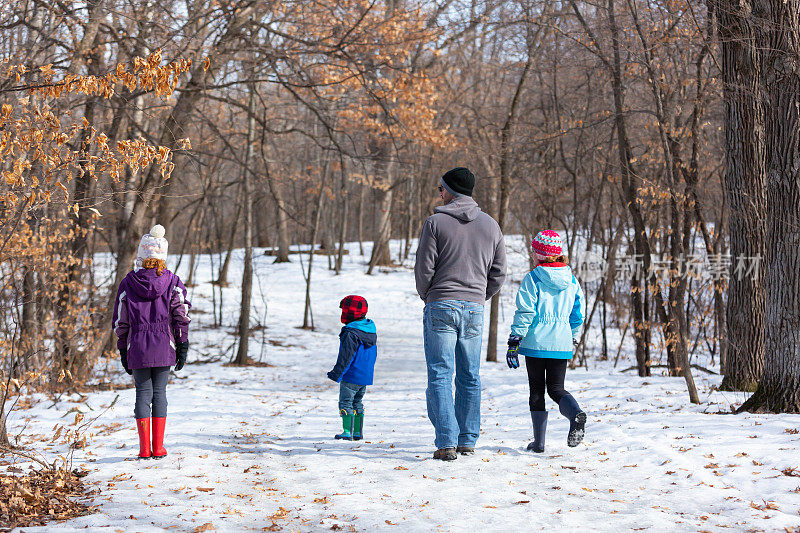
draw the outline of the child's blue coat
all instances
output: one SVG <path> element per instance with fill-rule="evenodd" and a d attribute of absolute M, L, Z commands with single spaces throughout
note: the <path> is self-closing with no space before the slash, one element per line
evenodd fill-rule
<path fill-rule="evenodd" d="M 327 374 L 330 379 L 337 382 L 343 381 L 358 385 L 372 385 L 373 381 L 374 367 L 377 356 L 377 335 L 374 322 L 368 318 L 348 323 L 340 332 L 340 346 L 337 361 L 332 371 Z"/>
<path fill-rule="evenodd" d="M 528 274 L 521 283 L 516 300 L 516 310 L 510 333 L 523 337 L 518 353 L 530 357 L 565 359 L 571 359 L 573 355 L 573 338 L 577 338 L 584 320 L 583 309 L 583 295 L 580 285 L 568 266 L 544 266 L 540 265 Z"/>

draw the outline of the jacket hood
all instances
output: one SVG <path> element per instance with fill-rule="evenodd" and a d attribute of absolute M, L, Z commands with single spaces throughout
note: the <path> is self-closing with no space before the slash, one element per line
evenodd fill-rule
<path fill-rule="evenodd" d="M 165 270 L 160 277 L 158 276 L 155 269 L 147 269 L 143 268 L 136 271 L 129 273 L 127 277 L 128 281 L 128 285 L 133 293 L 141 299 L 146 300 L 153 300 L 162 296 L 168 289 L 172 281 L 174 275 L 169 270 Z"/>
<path fill-rule="evenodd" d="M 572 281 L 573 276 L 569 266 L 551 267 L 539 266 L 533 270 L 533 275 L 545 286 L 552 290 L 560 292 L 566 289 Z"/>
<path fill-rule="evenodd" d="M 476 219 L 481 212 L 481 209 L 472 197 L 464 196 L 457 197 L 446 205 L 437 207 L 434 210 L 435 213 L 441 213 L 449 215 L 463 222 L 470 222 Z"/>
<path fill-rule="evenodd" d="M 344 328 L 348 328 L 354 331 L 362 342 L 365 347 L 369 348 L 377 343 L 377 336 L 375 324 L 371 319 L 362 319 L 348 323 Z"/>

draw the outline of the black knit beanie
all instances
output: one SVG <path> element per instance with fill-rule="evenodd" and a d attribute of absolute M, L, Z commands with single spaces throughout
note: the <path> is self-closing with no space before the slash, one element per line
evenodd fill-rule
<path fill-rule="evenodd" d="M 470 170 L 464 167 L 457 167 L 445 173 L 441 179 L 444 186 L 449 192 L 461 195 L 472 196 L 473 191 L 475 184 L 475 176 Z"/>

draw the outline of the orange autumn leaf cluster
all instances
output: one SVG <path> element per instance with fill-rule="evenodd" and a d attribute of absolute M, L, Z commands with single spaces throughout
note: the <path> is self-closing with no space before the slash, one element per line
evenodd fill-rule
<path fill-rule="evenodd" d="M 85 76 L 69 74 L 57 81 L 50 65 L 41 66 L 37 81 L 29 85 L 28 96 L 0 105 L 0 159 L 3 181 L 7 187 L 0 192 L 0 201 L 14 206 L 24 199 L 32 205 L 39 197 L 50 202 L 53 192 L 64 192 L 64 202 L 68 201 L 67 185 L 75 176 L 89 176 L 95 179 L 104 173 L 117 181 L 126 167 L 135 173 L 152 163 L 158 165 L 162 176 L 168 177 L 173 167 L 170 148 L 160 146 L 153 146 L 142 139 L 111 142 L 108 136 L 84 118 L 81 122 L 71 121 L 69 114 L 59 114 L 57 103 L 60 98 L 77 94 L 105 98 L 113 96 L 119 87 L 153 92 L 161 98 L 173 92 L 180 76 L 190 68 L 192 60 L 182 59 L 163 65 L 160 50 L 145 58 L 137 57 L 132 62 L 132 67 L 121 64 L 104 76 Z M 4 75 L 20 82 L 28 70 L 23 66 L 7 66 Z"/>
<path fill-rule="evenodd" d="M 40 66 L 37 75 L 37 82 L 28 87 L 29 93 L 46 98 L 56 98 L 69 94 L 79 94 L 109 98 L 114 95 L 120 86 L 132 91 L 137 89 L 154 93 L 160 97 L 168 96 L 176 89 L 180 76 L 191 68 L 193 61 L 187 57 L 162 65 L 162 50 L 156 50 L 147 57 L 134 57 L 131 65 L 118 64 L 113 71 L 100 76 L 72 74 L 67 74 L 59 80 L 51 64 Z M 31 72 L 25 65 L 6 65 L 4 73 L 0 74 L 0 78 L 12 78 L 18 83 L 22 83 L 24 78 Z M 204 64 L 208 65 L 208 58 Z"/>

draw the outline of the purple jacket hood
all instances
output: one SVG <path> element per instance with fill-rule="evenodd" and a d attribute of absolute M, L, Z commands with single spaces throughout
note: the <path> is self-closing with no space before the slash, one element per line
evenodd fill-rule
<path fill-rule="evenodd" d="M 131 293 L 136 295 L 139 299 L 146 300 L 153 300 L 164 295 L 173 283 L 177 276 L 168 270 L 164 271 L 159 277 L 154 269 L 146 269 L 142 268 L 137 271 L 133 271 L 126 276 Z"/>

